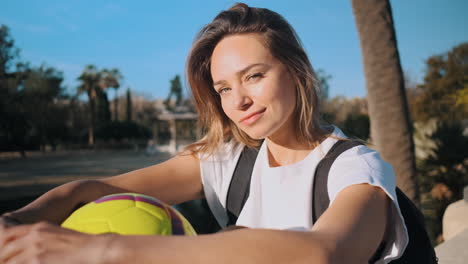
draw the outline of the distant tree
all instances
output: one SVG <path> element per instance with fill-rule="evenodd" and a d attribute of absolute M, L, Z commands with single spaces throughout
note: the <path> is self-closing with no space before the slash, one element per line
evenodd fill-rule
<path fill-rule="evenodd" d="M 19 55 L 19 49 L 14 46 L 14 41 L 10 34 L 8 27 L 4 25 L 0 25 L 0 120 L 6 120 L 7 116 L 6 116 L 8 108 L 12 107 L 12 105 L 15 99 L 14 96 L 17 92 L 19 84 L 24 76 L 23 76 L 22 72 L 9 72 L 9 68 L 12 63 Z"/>
<path fill-rule="evenodd" d="M 30 114 L 25 106 L 27 106 L 26 99 L 23 92 L 18 90 L 16 85 L 8 87 L 5 85 L 7 93 L 2 92 L 1 96 L 0 123 L 0 145 L 2 150 L 12 150 L 19 151 L 22 157 L 26 157 L 26 150 L 31 140 L 29 136 L 29 132 L 31 129 Z"/>
<path fill-rule="evenodd" d="M 86 92 L 89 102 L 89 113 L 90 119 L 88 129 L 88 144 L 93 147 L 95 140 L 94 142 L 95 137 L 94 137 L 96 122 L 96 103 L 97 97 L 99 93 L 102 89 L 100 85 L 101 78 L 101 74 L 94 65 L 87 65 L 81 74 L 77 79 L 82 83 L 78 87 L 78 93 Z"/>
<path fill-rule="evenodd" d="M 15 47 L 13 38 L 11 37 L 9 29 L 6 25 L 0 25 L 0 78 L 4 78 L 5 73 L 6 74 L 14 59 L 18 58 L 19 54 L 19 49 Z"/>
<path fill-rule="evenodd" d="M 65 140 L 67 127 L 66 125 L 68 118 L 68 107 L 65 105 L 60 105 L 60 101 L 67 97 L 61 85 L 63 77 L 61 72 L 51 67 L 41 66 L 34 69 L 27 64 L 18 64 L 16 72 L 11 73 L 7 73 L 9 81 L 8 83 L 7 96 L 2 102 L 3 110 L 0 116 L 2 120 L 0 127 L 0 140 L 4 150 L 18 149 L 24 157 L 25 153 L 25 149 L 34 149 L 38 147 L 44 151 L 46 145 L 49 144 L 54 147 L 60 141 Z"/>
<path fill-rule="evenodd" d="M 448 205 L 463 198 L 463 188 L 468 185 L 468 137 L 463 134 L 464 129 L 461 123 L 450 122 L 452 123 L 444 122 L 446 123 L 439 123 L 437 129 L 429 135 L 430 139 L 435 143 L 427 158 L 421 161 L 419 167 L 421 188 L 424 193 L 429 194 L 430 200 L 424 204 L 428 209 L 426 215 L 430 224 L 431 237 L 434 241 L 441 242 L 442 224 L 443 215 Z"/>
<path fill-rule="evenodd" d="M 128 88 L 126 94 L 126 121 L 132 121 L 132 104 L 131 93 L 130 88 Z"/>
<path fill-rule="evenodd" d="M 426 122 L 434 117 L 441 122 L 459 122 L 468 118 L 468 43 L 462 43 L 445 54 L 432 56 L 426 61 L 426 73 L 423 84 L 417 86 L 415 93 L 415 99 L 412 100 L 411 107 L 415 120 L 422 122 Z"/>
<path fill-rule="evenodd" d="M 462 198 L 462 190 L 468 183 L 468 138 L 464 133 L 468 112 L 468 43 L 462 43 L 445 53 L 429 57 L 426 61 L 426 71 L 423 83 L 408 90 L 411 113 L 417 125 L 416 135 L 419 140 L 418 149 L 421 154 L 417 163 L 419 172 L 419 181 L 421 185 L 421 190 L 425 198 L 424 206 L 431 237 L 435 244 L 442 241 L 442 218 L 446 208 L 449 204 Z"/>
<path fill-rule="evenodd" d="M 329 97 L 329 88 L 330 90 L 329 82 L 332 78 L 332 76 L 326 73 L 325 70 L 321 69 L 318 69 L 316 72 L 318 83 L 319 81 L 320 91 L 320 97 L 322 101 L 327 100 Z"/>
<path fill-rule="evenodd" d="M 361 98 L 357 97 L 353 98 L 347 98 L 343 96 L 337 96 L 324 101 L 323 101 L 321 105 L 323 115 L 325 120 L 330 123 L 342 125 L 345 121 L 350 115 L 368 115 L 367 104 L 366 98 Z"/>
<path fill-rule="evenodd" d="M 0 26 L 0 145 L 3 150 L 19 150 L 21 155 L 25 156 L 25 149 L 44 149 L 47 144 L 55 147 L 59 141 L 65 140 L 68 135 L 67 121 L 70 113 L 68 104 L 64 100 L 68 96 L 62 86 L 63 76 L 61 72 L 54 68 L 43 65 L 39 67 L 32 67 L 27 63 L 18 62 L 14 71 L 11 66 L 19 56 L 19 49 L 15 47 L 12 39 L 6 26 Z"/>
<path fill-rule="evenodd" d="M 14 41 L 10 34 L 8 26 L 0 25 L 0 121 L 0 145 L 3 150 L 18 150 L 24 158 L 25 156 L 25 149 L 28 142 L 28 132 L 30 129 L 30 124 L 27 110 L 24 108 L 25 104 L 23 103 L 25 98 L 21 86 L 28 68 L 27 64 L 18 63 L 15 71 L 10 71 L 11 66 L 19 56 L 19 49 L 14 45 Z"/>
<path fill-rule="evenodd" d="M 107 91 L 110 87 L 116 90 L 120 87 L 120 82 L 123 78 L 123 77 L 119 70 L 115 68 L 109 70 L 107 69 L 98 70 L 94 65 L 87 65 L 78 79 L 82 84 L 78 87 L 78 91 L 87 93 L 89 101 L 90 122 L 88 136 L 89 134 L 89 145 L 94 145 L 94 132 L 97 124 L 101 125 L 104 123 L 111 121 L 111 116 L 108 97 L 107 96 Z M 118 119 L 118 99 L 116 95 L 115 101 L 114 99 L 115 105 L 114 119 Z"/>
<path fill-rule="evenodd" d="M 95 107 L 96 115 L 96 120 L 95 118 L 96 125 L 98 125 L 112 121 L 111 120 L 110 104 L 108 99 L 107 92 L 105 89 L 101 88 L 96 91 L 96 109 Z"/>
<path fill-rule="evenodd" d="M 69 112 L 67 124 L 69 128 L 68 140 L 72 143 L 80 143 L 88 141 L 87 133 L 89 125 L 89 117 L 88 119 L 89 111 L 89 106 L 85 104 L 82 100 L 79 99 L 79 95 L 76 94 L 69 97 L 68 102 L 68 106 Z"/>
<path fill-rule="evenodd" d="M 370 135 L 370 120 L 368 115 L 366 114 L 349 114 L 342 124 L 343 129 L 346 133 L 347 135 L 355 137 L 364 140 L 368 140 L 368 139 Z"/>
<path fill-rule="evenodd" d="M 41 149 L 44 150 L 45 145 L 49 143 L 55 146 L 58 139 L 63 138 L 66 125 L 67 115 L 66 117 L 67 110 L 62 107 L 61 111 L 58 111 L 57 100 L 65 97 L 64 89 L 61 85 L 63 78 L 63 74 L 54 68 L 43 65 L 37 68 L 33 68 L 27 72 L 26 77 L 23 83 L 23 89 L 31 119 L 31 124 L 36 132 L 38 137 L 40 140 Z M 62 133 L 57 133 L 57 131 L 62 131 Z"/>
<path fill-rule="evenodd" d="M 179 74 L 178 76 L 177 74 L 171 81 L 170 79 L 170 92 L 167 98 L 164 103 L 166 105 L 167 109 L 172 109 L 176 106 L 180 105 L 182 101 L 182 87 Z M 172 97 L 175 96 L 176 100 L 174 104 L 172 102 Z"/>
<path fill-rule="evenodd" d="M 383 158 L 394 166 L 397 179 L 397 184 L 415 203 L 419 205 L 419 191 L 416 174 L 414 142 L 412 136 L 412 130 L 405 93 L 404 80 L 397 47 L 390 2 L 386 0 L 352 0 L 352 7 L 360 40 L 365 76 L 371 128 L 371 137 Z"/>
<path fill-rule="evenodd" d="M 117 91 L 120 87 L 120 83 L 123 78 L 123 76 L 117 68 L 115 68 L 108 70 L 106 69 L 102 70 L 102 83 L 101 87 L 103 87 L 103 89 L 112 88 L 115 90 L 114 107 L 114 120 L 118 120 L 118 98 Z"/>

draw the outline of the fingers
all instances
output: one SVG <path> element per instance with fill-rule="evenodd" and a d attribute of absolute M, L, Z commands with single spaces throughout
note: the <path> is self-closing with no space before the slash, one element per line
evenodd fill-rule
<path fill-rule="evenodd" d="M 33 225 L 23 225 L 6 228 L 0 236 L 0 264 L 21 263 L 28 263 L 41 254 L 40 252 L 45 249 L 44 246 L 43 240 L 46 239 L 45 233 L 57 227 L 45 222 L 41 222 Z"/>
<path fill-rule="evenodd" d="M 4 229 L 0 236 L 0 263 L 4 264 L 15 263 L 20 263 L 19 259 L 15 259 L 16 256 L 24 256 L 23 252 L 26 247 L 28 241 L 27 235 L 33 227 L 33 225 L 22 225 L 18 226 L 14 226 Z"/>
<path fill-rule="evenodd" d="M 7 228 L 5 228 L 1 231 L 0 236 L 0 249 L 2 249 L 8 242 L 13 240 L 19 237 L 26 235 L 33 226 L 34 225 L 17 225 L 19 226 L 14 226 Z"/>
<path fill-rule="evenodd" d="M 3 233 L 0 233 L 0 264 L 33 263 L 64 263 L 64 259 L 68 263 L 93 263 L 90 259 L 96 262 L 102 252 L 101 249 L 105 244 L 98 236 L 93 236 L 62 228 L 58 226 L 43 222 L 37 224 L 16 226 L 5 229 Z"/>
<path fill-rule="evenodd" d="M 0 248 L 0 263 L 6 263 L 4 264 L 11 263 L 22 263 L 18 260 L 22 257 L 23 257 L 23 259 L 25 254 L 21 254 L 26 248 L 26 241 L 24 241 L 28 238 L 24 236 L 22 237 L 11 241 Z M 21 257 L 16 257 L 19 256 Z"/>

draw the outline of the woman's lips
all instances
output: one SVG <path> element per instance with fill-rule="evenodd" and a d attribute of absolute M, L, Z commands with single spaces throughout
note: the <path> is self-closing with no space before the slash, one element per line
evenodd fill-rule
<path fill-rule="evenodd" d="M 259 119 L 261 118 L 266 109 L 267 108 L 260 110 L 246 116 L 240 120 L 240 124 L 241 123 L 245 125 L 250 125 L 254 123 Z"/>

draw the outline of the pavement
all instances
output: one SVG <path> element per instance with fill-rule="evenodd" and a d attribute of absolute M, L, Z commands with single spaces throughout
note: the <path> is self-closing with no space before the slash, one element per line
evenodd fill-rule
<path fill-rule="evenodd" d="M 148 155 L 143 151 L 124 150 L 104 151 L 82 150 L 84 151 L 68 151 L 48 153 L 35 153 L 24 159 L 17 157 L 7 157 L 3 156 L 0 160 L 0 203 L 24 197 L 30 197 L 39 195 L 49 190 L 54 187 L 74 180 L 83 179 L 93 179 L 116 175 L 120 174 L 159 163 L 170 158 L 170 155 L 166 153 L 160 153 L 152 155 Z"/>

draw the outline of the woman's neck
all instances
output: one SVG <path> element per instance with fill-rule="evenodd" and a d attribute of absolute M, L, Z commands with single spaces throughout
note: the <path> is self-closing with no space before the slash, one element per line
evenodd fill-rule
<path fill-rule="evenodd" d="M 295 139 L 298 137 L 289 137 L 289 140 L 285 138 L 282 140 L 278 140 L 277 138 L 269 137 L 266 139 L 268 158 L 270 167 L 277 167 L 281 166 L 294 164 L 302 160 L 317 146 L 327 137 L 323 136 L 314 141 L 306 143 L 302 143 Z"/>
<path fill-rule="evenodd" d="M 268 158 L 270 167 L 277 167 L 296 163 L 302 160 L 332 132 L 332 127 L 322 127 L 316 128 L 311 138 L 307 140 L 302 137 L 298 134 L 296 123 L 294 119 L 290 119 L 288 123 L 284 124 L 281 129 L 270 135 L 266 138 Z"/>

